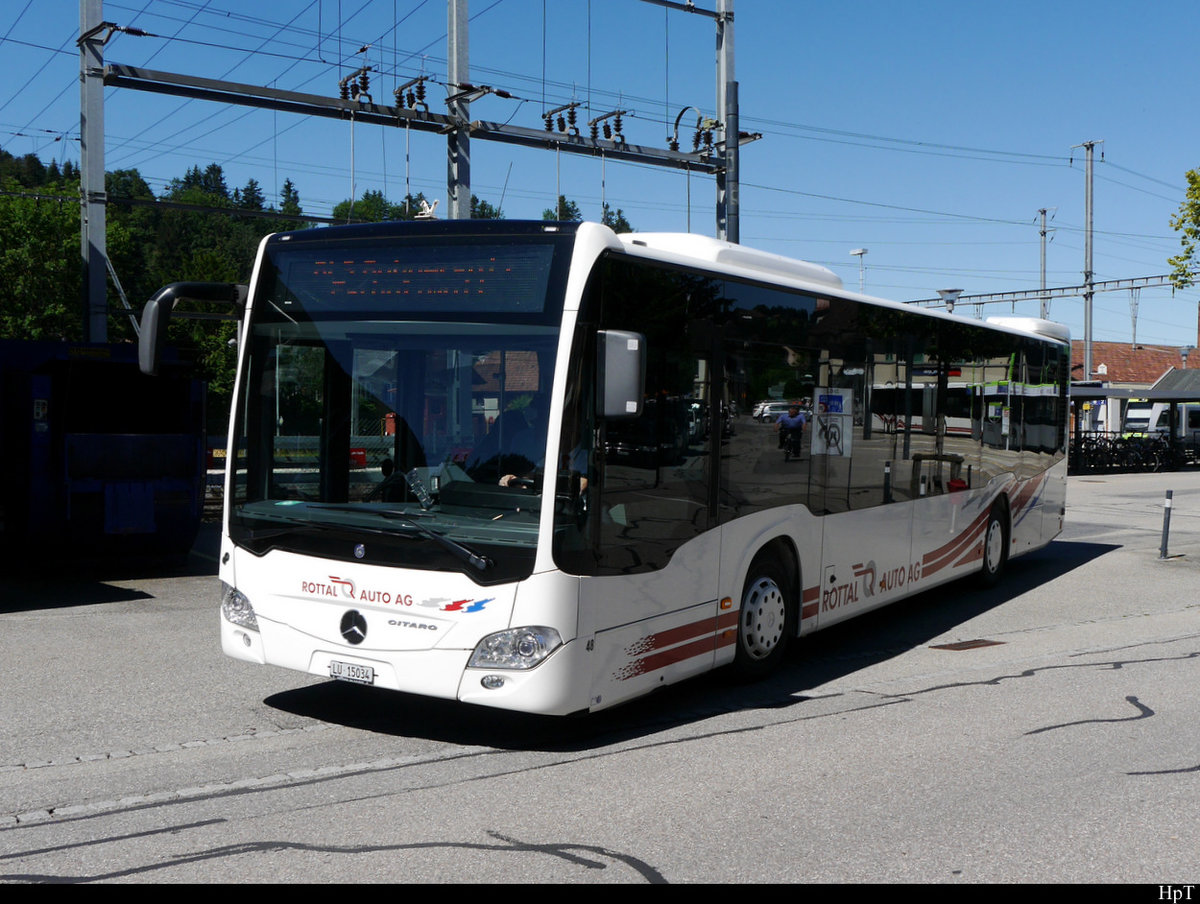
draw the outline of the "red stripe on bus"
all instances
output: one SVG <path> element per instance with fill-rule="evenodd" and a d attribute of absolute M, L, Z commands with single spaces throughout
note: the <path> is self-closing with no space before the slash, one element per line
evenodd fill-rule
<path fill-rule="evenodd" d="M 983 544 L 977 544 L 970 549 L 967 554 L 956 562 L 955 565 L 959 566 L 979 561 L 983 559 Z"/>
<path fill-rule="evenodd" d="M 703 655 L 712 655 L 716 647 L 716 637 L 710 636 L 694 642 L 645 656 L 629 664 L 613 676 L 620 680 L 624 680 L 656 671 L 684 660 Z"/>
<path fill-rule="evenodd" d="M 711 616 L 699 621 L 658 632 L 649 635 L 635 643 L 629 653 L 642 652 L 672 646 L 685 640 L 705 634 L 711 634 L 714 630 L 714 620 Z"/>
<path fill-rule="evenodd" d="M 923 567 L 922 577 L 933 575 L 947 567 L 956 567 L 971 559 L 970 557 L 981 551 L 984 526 L 981 525 L 963 538 L 964 542 L 944 556 L 932 561 Z"/>
<path fill-rule="evenodd" d="M 925 554 L 922 559 L 922 578 L 935 573 L 950 564 L 953 560 L 969 550 L 972 544 L 978 541 L 984 529 L 989 512 L 985 511 L 978 516 L 968 527 L 953 540 L 939 548 Z"/>
<path fill-rule="evenodd" d="M 817 616 L 819 609 L 820 589 L 819 585 L 803 589 L 801 603 L 801 619 L 811 618 Z"/>
<path fill-rule="evenodd" d="M 1014 516 L 1031 503 L 1045 482 L 1045 474 L 1040 477 L 1027 480 L 1012 502 L 1012 507 Z"/>

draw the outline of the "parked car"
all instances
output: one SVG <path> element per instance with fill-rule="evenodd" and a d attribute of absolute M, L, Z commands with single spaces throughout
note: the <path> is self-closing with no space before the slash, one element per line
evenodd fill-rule
<path fill-rule="evenodd" d="M 779 416 L 788 412 L 793 403 L 784 401 L 785 402 L 776 401 L 769 403 L 762 407 L 758 419 L 764 423 L 773 423 L 777 420 Z"/>

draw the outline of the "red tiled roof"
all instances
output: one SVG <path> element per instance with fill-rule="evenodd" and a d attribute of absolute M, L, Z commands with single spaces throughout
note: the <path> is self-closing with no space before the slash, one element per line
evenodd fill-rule
<path fill-rule="evenodd" d="M 536 392 L 539 388 L 538 361 L 536 353 L 531 351 L 509 351 L 502 365 L 499 351 L 491 351 L 475 365 L 476 378 L 473 387 L 476 392 L 489 392 L 498 393 L 501 389 L 501 374 L 504 374 L 504 392 Z"/>
<path fill-rule="evenodd" d="M 1182 368 L 1183 363 L 1179 347 L 1161 346 L 1133 346 L 1129 343 L 1093 341 L 1092 346 L 1092 361 L 1093 373 L 1090 378 L 1111 383 L 1126 383 L 1152 385 L 1172 368 Z M 1083 373 L 1083 340 L 1072 340 L 1072 380 L 1078 381 L 1088 379 Z M 1200 365 L 1200 354 L 1193 352 L 1189 359 L 1189 365 L 1193 367 Z M 1104 364 L 1107 372 L 1102 376 L 1094 373 Z"/>

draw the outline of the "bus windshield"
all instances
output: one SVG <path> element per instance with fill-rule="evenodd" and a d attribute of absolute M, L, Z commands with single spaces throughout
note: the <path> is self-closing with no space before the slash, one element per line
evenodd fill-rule
<path fill-rule="evenodd" d="M 231 539 L 257 553 L 275 549 L 426 569 L 462 571 L 481 583 L 518 579 L 531 570 L 540 508 L 549 391 L 558 340 L 562 293 L 555 259 L 561 238 L 495 243 L 445 241 L 437 243 L 356 241 L 337 246 L 272 241 L 268 245 L 248 327 L 238 408 L 237 457 L 230 510 Z"/>

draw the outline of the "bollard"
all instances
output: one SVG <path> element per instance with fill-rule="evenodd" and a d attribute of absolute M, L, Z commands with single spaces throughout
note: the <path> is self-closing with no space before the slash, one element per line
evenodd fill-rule
<path fill-rule="evenodd" d="M 1172 505 L 1173 490 L 1167 489 L 1164 507 L 1162 534 L 1159 559 L 1163 559 L 1167 558 L 1169 528 Z"/>
<path fill-rule="evenodd" d="M 886 504 L 892 502 L 891 475 L 891 460 L 885 462 L 884 470 L 883 489 L 883 502 Z"/>

